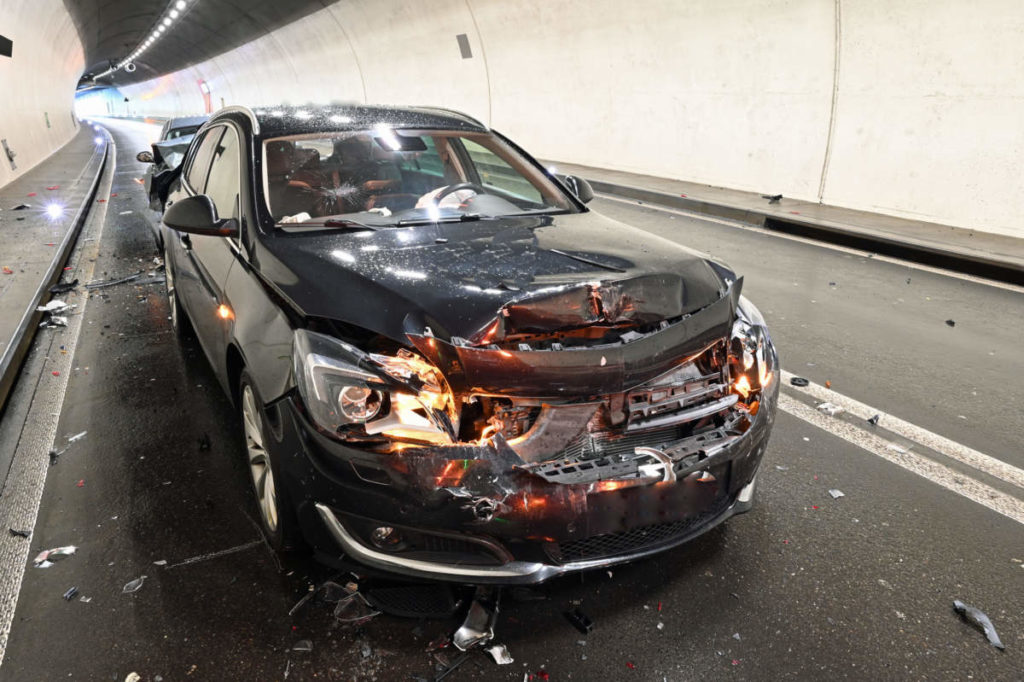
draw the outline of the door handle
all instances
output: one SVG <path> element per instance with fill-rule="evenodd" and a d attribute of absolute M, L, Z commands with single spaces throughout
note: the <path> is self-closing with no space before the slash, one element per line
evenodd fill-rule
<path fill-rule="evenodd" d="M 188 250 L 192 250 L 192 243 L 188 234 L 181 233 L 179 239 L 181 245 L 183 249 Z"/>

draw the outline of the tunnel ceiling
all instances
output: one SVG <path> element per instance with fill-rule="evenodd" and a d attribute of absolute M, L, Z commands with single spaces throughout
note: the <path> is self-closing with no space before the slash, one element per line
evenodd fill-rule
<path fill-rule="evenodd" d="M 186 8 L 173 24 L 135 63 L 138 69 L 133 73 L 118 71 L 99 82 L 115 85 L 124 85 L 144 81 L 214 57 L 329 5 L 334 0 L 187 0 Z M 85 52 L 86 68 L 82 78 L 105 71 L 109 66 L 130 54 L 153 30 L 158 22 L 174 4 L 174 0 L 63 0 L 77 27 Z"/>

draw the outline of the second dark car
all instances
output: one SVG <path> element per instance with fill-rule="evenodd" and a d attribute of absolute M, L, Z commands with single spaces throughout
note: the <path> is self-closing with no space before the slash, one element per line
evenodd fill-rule
<path fill-rule="evenodd" d="M 345 557 L 395 574 L 478 583 L 536 583 L 564 573 L 633 560 L 684 542 L 750 506 L 758 470 L 774 420 L 778 389 L 776 353 L 760 312 L 740 294 L 742 282 L 731 269 L 701 254 L 586 208 L 593 192 L 583 179 L 555 176 L 506 138 L 470 117 L 441 109 L 338 106 L 329 108 L 222 109 L 198 132 L 168 196 L 163 230 L 169 301 L 175 326 L 190 324 L 220 381 L 241 413 L 249 468 L 266 536 L 280 550 L 309 544 L 327 562 Z"/>

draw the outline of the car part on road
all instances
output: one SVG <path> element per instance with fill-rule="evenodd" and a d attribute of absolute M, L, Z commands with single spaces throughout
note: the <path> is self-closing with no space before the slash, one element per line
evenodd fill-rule
<path fill-rule="evenodd" d="M 794 376 L 790 378 L 790 383 L 794 386 L 801 387 L 805 387 L 809 386 L 809 380 L 802 377 Z"/>
<path fill-rule="evenodd" d="M 31 531 L 22 529 L 9 528 L 9 533 L 13 536 L 25 538 L 29 538 L 31 535 Z"/>
<path fill-rule="evenodd" d="M 141 589 L 147 576 L 143 575 L 138 578 L 130 581 L 123 586 L 122 592 L 125 594 L 129 594 L 134 593 Z"/>
<path fill-rule="evenodd" d="M 513 663 L 514 659 L 509 652 L 506 645 L 495 645 L 486 649 L 485 650 L 498 665 L 505 665 Z"/>
<path fill-rule="evenodd" d="M 985 613 L 974 607 L 965 604 L 959 600 L 954 600 L 953 605 L 955 610 L 963 619 L 981 629 L 991 644 L 1001 650 L 1005 649 L 991 621 Z"/>
<path fill-rule="evenodd" d="M 494 638 L 494 628 L 498 613 L 501 593 L 500 589 L 487 586 L 478 586 L 471 601 L 466 615 L 462 624 L 452 637 L 452 644 L 462 652 L 482 645 Z"/>
<path fill-rule="evenodd" d="M 843 492 L 837 489 L 829 489 L 829 493 L 833 499 L 837 499 L 846 496 Z"/>
<path fill-rule="evenodd" d="M 77 550 L 77 546 L 65 546 L 43 551 L 38 554 L 33 561 L 35 567 L 40 568 L 48 568 L 67 557 L 73 555 Z"/>
<path fill-rule="evenodd" d="M 85 289 L 94 289 L 103 288 L 124 283 L 130 282 L 137 279 L 143 275 L 145 271 L 141 271 L 125 277 L 101 281 L 90 283 L 85 285 Z"/>
<path fill-rule="evenodd" d="M 585 635 L 590 633 L 593 629 L 593 622 L 590 617 L 585 614 L 578 608 L 574 608 L 564 613 L 564 615 L 569 622 L 580 632 Z"/>
<path fill-rule="evenodd" d="M 63 595 L 63 599 L 66 601 L 71 601 L 78 593 L 78 588 L 75 586 L 70 587 Z"/>

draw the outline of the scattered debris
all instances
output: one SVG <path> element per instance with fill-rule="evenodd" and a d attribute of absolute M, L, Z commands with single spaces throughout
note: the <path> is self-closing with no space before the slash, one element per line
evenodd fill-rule
<path fill-rule="evenodd" d="M 74 554 L 77 550 L 77 546 L 64 546 L 42 551 L 38 554 L 33 561 L 35 567 L 40 568 L 47 568 L 66 557 Z"/>
<path fill-rule="evenodd" d="M 84 437 L 87 433 L 87 431 L 83 431 L 68 438 L 68 443 L 73 443 L 79 440 Z"/>
<path fill-rule="evenodd" d="M 825 387 L 828 389 L 830 389 L 832 384 L 831 380 L 826 380 L 825 383 Z"/>
<path fill-rule="evenodd" d="M 10 268 L 6 266 L 3 266 L 2 270 L 3 274 L 10 275 L 14 273 L 14 271 Z"/>
<path fill-rule="evenodd" d="M 500 590 L 489 586 L 478 586 L 462 624 L 452 637 L 452 642 L 457 649 L 464 651 L 482 645 L 494 638 L 494 627 L 499 609 Z"/>
<path fill-rule="evenodd" d="M 49 454 L 50 462 L 50 466 L 55 466 L 58 460 L 61 453 L 59 453 L 55 450 L 50 450 Z"/>
<path fill-rule="evenodd" d="M 658 622 L 656 627 L 659 631 L 664 629 L 665 626 L 663 622 Z"/>
<path fill-rule="evenodd" d="M 953 604 L 954 610 L 966 620 L 981 629 L 991 644 L 1001 650 L 1005 649 L 993 625 L 987 615 L 979 609 L 965 604 L 958 600 L 954 600 Z"/>
<path fill-rule="evenodd" d="M 875 415 L 871 417 L 866 421 L 870 424 L 874 425 L 878 425 L 878 424 L 880 420 L 880 414 L 875 414 Z"/>
<path fill-rule="evenodd" d="M 809 385 L 809 380 L 805 378 L 801 377 L 793 376 L 790 380 L 791 385 L 799 387 L 805 387 Z"/>
<path fill-rule="evenodd" d="M 761 195 L 761 198 L 767 199 L 769 204 L 779 204 L 784 195 L 781 194 L 774 195 Z"/>
<path fill-rule="evenodd" d="M 837 489 L 829 489 L 829 493 L 833 499 L 837 499 L 846 496 L 843 492 Z"/>
<path fill-rule="evenodd" d="M 485 650 L 498 665 L 506 665 L 515 662 L 505 645 L 495 645 Z"/>
<path fill-rule="evenodd" d="M 80 479 L 76 484 L 76 487 L 82 488 L 85 484 L 84 479 Z"/>
<path fill-rule="evenodd" d="M 13 536 L 25 538 L 29 538 L 31 535 L 31 531 L 21 529 L 9 528 L 9 533 Z"/>
<path fill-rule="evenodd" d="M 842 407 L 829 402 L 825 402 L 816 406 L 818 410 L 830 416 L 836 416 L 846 411 Z"/>
<path fill-rule="evenodd" d="M 564 613 L 565 616 L 574 627 L 583 634 L 589 634 L 593 628 L 593 621 L 577 607 Z"/>
<path fill-rule="evenodd" d="M 949 319 L 945 321 L 946 325 L 950 327 L 955 327 L 956 323 L 953 319 Z"/>
<path fill-rule="evenodd" d="M 71 601 L 78 593 L 78 588 L 75 586 L 70 587 L 63 595 L 63 599 L 66 601 Z"/>
<path fill-rule="evenodd" d="M 788 466 L 776 465 L 775 468 L 779 471 L 788 471 L 789 467 Z"/>
<path fill-rule="evenodd" d="M 13 207 L 13 208 L 9 210 L 26 210 L 31 208 L 31 205 L 23 203 Z"/>
<path fill-rule="evenodd" d="M 158 560 L 153 562 L 154 565 L 159 566 L 166 566 L 168 562 L 164 559 L 160 560 Z"/>
<path fill-rule="evenodd" d="M 140 271 L 136 273 L 122 278 L 89 283 L 85 285 L 85 289 L 97 289 L 129 282 L 137 279 L 143 275 L 145 271 Z"/>
<path fill-rule="evenodd" d="M 908 450 L 895 444 L 890 443 L 886 446 L 891 450 L 901 454 L 907 454 Z"/>
<path fill-rule="evenodd" d="M 137 672 L 132 672 L 125 678 L 124 682 L 139 682 L 143 679 Z"/>
<path fill-rule="evenodd" d="M 732 638 L 738 641 L 741 641 L 741 637 L 739 633 L 737 632 L 732 635 Z"/>
<path fill-rule="evenodd" d="M 894 590 L 894 589 L 893 585 L 886 580 L 879 577 L 878 581 L 879 585 L 889 590 Z"/>
<path fill-rule="evenodd" d="M 299 640 L 291 649 L 291 651 L 300 652 L 312 652 L 313 648 L 313 643 L 309 640 Z"/>
<path fill-rule="evenodd" d="M 144 581 L 148 576 L 144 575 L 127 583 L 123 587 L 122 592 L 125 594 L 136 593 L 143 585 Z"/>
<path fill-rule="evenodd" d="M 52 295 L 61 295 L 69 292 L 77 288 L 79 281 L 77 278 L 71 282 L 63 283 L 58 283 L 49 289 L 49 293 Z"/>
<path fill-rule="evenodd" d="M 81 596 L 79 600 L 80 602 L 85 603 L 91 603 L 92 599 L 92 597 Z"/>

